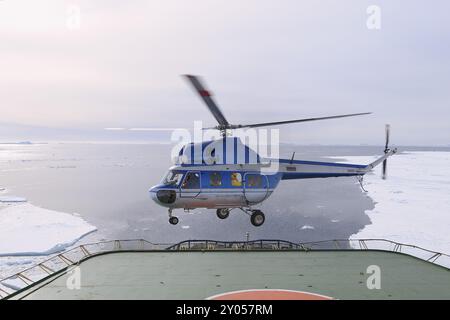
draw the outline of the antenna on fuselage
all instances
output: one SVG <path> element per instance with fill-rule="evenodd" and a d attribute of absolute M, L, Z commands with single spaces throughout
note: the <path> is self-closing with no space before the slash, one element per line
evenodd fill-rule
<path fill-rule="evenodd" d="M 293 162 L 295 154 L 295 151 L 294 151 L 291 158 L 290 163 L 291 165 Z"/>

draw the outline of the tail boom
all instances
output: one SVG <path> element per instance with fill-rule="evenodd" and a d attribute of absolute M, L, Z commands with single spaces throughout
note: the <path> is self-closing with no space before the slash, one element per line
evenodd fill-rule
<path fill-rule="evenodd" d="M 372 170 L 372 169 L 397 152 L 397 149 L 393 149 L 387 151 L 382 157 L 367 165 L 352 164 L 329 162 L 307 161 L 300 160 L 280 159 L 278 160 L 279 164 L 279 170 L 282 175 L 282 180 L 297 179 L 324 178 L 330 177 L 353 176 L 361 176 Z"/>

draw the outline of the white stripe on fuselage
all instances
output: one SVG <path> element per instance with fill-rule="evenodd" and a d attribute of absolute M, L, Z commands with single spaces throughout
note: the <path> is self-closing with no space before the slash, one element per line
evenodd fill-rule
<path fill-rule="evenodd" d="M 340 166 L 332 164 L 328 165 L 324 163 L 317 164 L 301 163 L 278 163 L 278 168 L 275 161 L 270 164 L 269 163 L 261 164 L 225 164 L 189 166 L 174 166 L 169 169 L 172 170 L 202 171 L 233 171 L 256 172 L 260 172 L 263 174 L 269 175 L 279 173 L 293 173 L 297 172 L 302 173 L 349 173 L 353 174 L 357 173 L 364 174 L 369 170 L 365 167 L 359 168 L 358 167 Z M 275 170 L 270 171 L 270 168 L 277 169 Z"/>

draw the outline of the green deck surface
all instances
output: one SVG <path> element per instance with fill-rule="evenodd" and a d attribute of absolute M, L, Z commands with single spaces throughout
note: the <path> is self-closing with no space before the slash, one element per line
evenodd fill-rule
<path fill-rule="evenodd" d="M 311 292 L 339 299 L 450 299 L 450 270 L 403 254 L 369 250 L 365 251 L 238 251 L 174 252 L 117 252 L 95 256 L 81 262 L 81 289 L 68 290 L 66 283 L 69 275 L 65 272 L 60 273 L 15 295 L 11 299 L 202 299 L 225 292 L 248 289 L 285 289 Z M 381 289 L 368 289 L 366 283 L 369 276 L 366 272 L 369 265 L 378 265 L 381 270 Z"/>

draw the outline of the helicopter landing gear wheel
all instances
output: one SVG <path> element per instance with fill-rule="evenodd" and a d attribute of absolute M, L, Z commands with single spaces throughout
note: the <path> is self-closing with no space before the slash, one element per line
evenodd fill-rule
<path fill-rule="evenodd" d="M 173 216 L 169 218 L 169 223 L 173 225 L 174 225 L 178 224 L 179 220 L 177 217 Z"/>
<path fill-rule="evenodd" d="M 261 226 L 264 222 L 265 220 L 265 216 L 262 211 L 258 210 L 254 210 L 252 214 L 251 215 L 250 219 L 252 224 L 253 225 L 257 227 Z"/>
<path fill-rule="evenodd" d="M 169 219 L 169 223 L 173 225 L 174 225 L 178 224 L 179 220 L 177 217 L 173 216 L 172 217 L 172 213 L 173 209 L 171 208 L 170 207 L 168 211 Z"/>
<path fill-rule="evenodd" d="M 217 209 L 216 213 L 218 218 L 221 219 L 225 219 L 229 216 L 230 210 L 226 208 L 220 208 L 222 209 Z"/>

